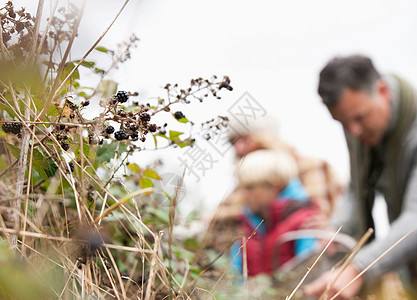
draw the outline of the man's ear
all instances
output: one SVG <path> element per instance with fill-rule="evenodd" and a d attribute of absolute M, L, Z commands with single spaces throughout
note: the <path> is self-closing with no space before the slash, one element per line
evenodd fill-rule
<path fill-rule="evenodd" d="M 380 79 L 379 78 L 376 84 L 377 84 L 377 89 L 378 95 L 380 95 L 381 96 L 383 100 L 389 103 L 391 99 L 391 95 L 387 84 L 384 80 Z"/>

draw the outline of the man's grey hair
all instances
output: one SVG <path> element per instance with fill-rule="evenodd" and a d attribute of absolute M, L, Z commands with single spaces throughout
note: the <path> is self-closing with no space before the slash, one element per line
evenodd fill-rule
<path fill-rule="evenodd" d="M 320 73 L 319 79 L 318 92 L 321 97 L 324 104 L 329 108 L 334 106 L 339 102 L 342 92 L 347 88 L 356 91 L 363 91 L 369 94 L 372 94 L 376 83 L 381 76 L 375 68 L 370 58 L 360 55 L 350 55 L 352 56 L 340 57 L 336 57 L 329 61 Z"/>

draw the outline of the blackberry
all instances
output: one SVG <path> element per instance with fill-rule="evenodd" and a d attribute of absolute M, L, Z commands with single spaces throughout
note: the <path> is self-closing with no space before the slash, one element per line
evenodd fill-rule
<path fill-rule="evenodd" d="M 88 101 L 83 102 L 82 105 L 84 107 L 89 105 L 90 103 L 90 101 L 86 100 Z"/>
<path fill-rule="evenodd" d="M 129 98 L 128 93 L 125 91 L 118 91 L 116 95 L 117 100 L 121 103 L 127 102 L 127 101 Z"/>
<path fill-rule="evenodd" d="M 178 111 L 174 113 L 174 117 L 178 120 L 183 119 L 181 118 L 185 118 L 185 115 L 180 111 Z"/>
<path fill-rule="evenodd" d="M 149 114 L 147 113 L 141 113 L 140 116 L 141 121 L 145 123 L 150 121 L 151 118 Z"/>
<path fill-rule="evenodd" d="M 131 127 L 130 125 L 130 130 L 134 131 L 139 129 L 139 126 L 137 125 L 132 125 Z"/>
<path fill-rule="evenodd" d="M 135 132 L 129 136 L 133 139 L 137 139 L 138 137 L 138 132 Z"/>
<path fill-rule="evenodd" d="M 62 145 L 60 146 L 64 149 L 62 150 L 68 151 L 70 147 L 68 143 L 64 142 L 60 144 Z"/>
<path fill-rule="evenodd" d="M 69 165 L 71 172 L 74 172 L 75 168 L 73 162 L 69 162 Z"/>
<path fill-rule="evenodd" d="M 13 123 L 7 122 L 2 124 L 2 128 L 5 133 L 10 133 L 17 134 L 21 133 L 21 127 L 22 127 L 20 123 Z"/>
<path fill-rule="evenodd" d="M 124 131 L 120 130 L 121 131 L 116 131 L 114 134 L 115 139 L 119 141 L 126 139 L 127 137 L 126 133 Z"/>
<path fill-rule="evenodd" d="M 113 126 L 108 126 L 105 130 L 106 133 L 108 134 L 112 134 L 115 130 Z"/>
<path fill-rule="evenodd" d="M 5 133 L 10 133 L 12 128 L 12 123 L 9 123 L 7 122 L 2 124 L 2 128 Z"/>
<path fill-rule="evenodd" d="M 157 128 L 156 124 L 151 124 L 149 127 L 149 131 L 152 132 L 156 132 Z"/>

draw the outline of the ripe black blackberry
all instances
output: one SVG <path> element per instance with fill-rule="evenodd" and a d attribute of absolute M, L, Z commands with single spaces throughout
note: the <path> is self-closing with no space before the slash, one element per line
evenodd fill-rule
<path fill-rule="evenodd" d="M 130 135 L 131 139 L 137 139 L 138 137 L 138 132 L 134 132 L 134 133 Z"/>
<path fill-rule="evenodd" d="M 108 126 L 105 130 L 106 133 L 108 134 L 112 134 L 115 130 L 113 126 Z"/>
<path fill-rule="evenodd" d="M 117 130 L 114 134 L 115 139 L 119 141 L 122 140 L 126 139 L 127 137 L 126 133 L 124 131 L 120 130 L 118 132 Z"/>
<path fill-rule="evenodd" d="M 127 102 L 127 101 L 129 98 L 128 93 L 125 91 L 118 91 L 116 95 L 117 100 L 121 103 Z"/>
<path fill-rule="evenodd" d="M 7 122 L 2 124 L 2 128 L 5 133 L 21 134 L 21 128 L 22 127 L 20 123 L 13 123 Z"/>
<path fill-rule="evenodd" d="M 71 172 L 74 172 L 75 168 L 73 162 L 69 162 L 69 165 Z"/>
<path fill-rule="evenodd" d="M 10 133 L 12 128 L 12 123 L 6 122 L 2 124 L 2 130 L 6 133 Z"/>
<path fill-rule="evenodd" d="M 157 128 L 156 124 L 150 124 L 149 129 L 150 132 L 156 132 Z"/>
<path fill-rule="evenodd" d="M 147 113 L 141 113 L 140 116 L 141 121 L 145 123 L 150 121 L 151 118 L 149 114 Z"/>
<path fill-rule="evenodd" d="M 16 134 L 20 134 L 21 132 L 22 125 L 19 123 L 13 123 L 12 126 L 12 133 Z"/>
<path fill-rule="evenodd" d="M 186 117 L 185 116 L 181 111 L 180 111 L 178 111 L 174 113 L 174 117 L 178 120 Z"/>
<path fill-rule="evenodd" d="M 68 151 L 70 147 L 68 143 L 64 142 L 60 144 L 62 145 L 60 146 L 64 149 L 62 150 Z"/>

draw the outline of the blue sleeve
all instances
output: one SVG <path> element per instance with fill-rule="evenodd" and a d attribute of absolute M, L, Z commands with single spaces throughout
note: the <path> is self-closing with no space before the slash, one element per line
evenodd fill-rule
<path fill-rule="evenodd" d="M 304 239 L 299 239 L 295 241 L 295 251 L 296 255 L 305 254 L 312 251 L 315 247 L 316 243 L 316 239 L 314 238 L 302 238 Z"/>
<path fill-rule="evenodd" d="M 230 261 L 232 261 L 234 257 L 238 254 L 238 255 L 234 261 L 233 262 L 231 267 L 234 271 L 240 273 L 238 274 L 243 274 L 242 255 L 241 251 L 239 254 L 239 248 L 240 250 L 241 243 L 237 241 L 232 246 L 230 250 Z"/>

